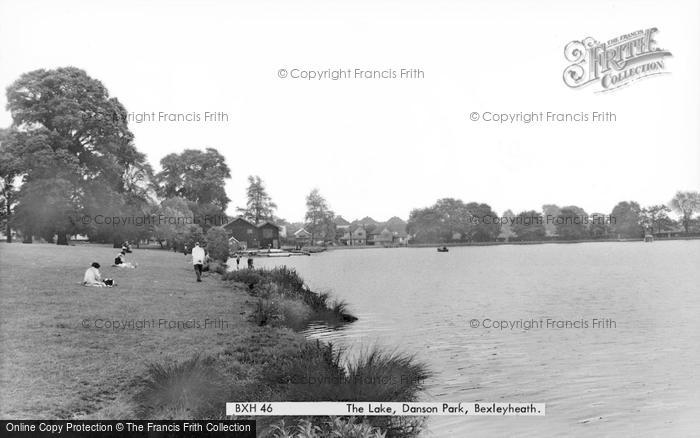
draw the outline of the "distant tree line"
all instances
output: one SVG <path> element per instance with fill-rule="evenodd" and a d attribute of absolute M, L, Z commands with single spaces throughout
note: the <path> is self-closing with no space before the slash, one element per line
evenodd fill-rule
<path fill-rule="evenodd" d="M 414 243 L 440 243 L 485 242 L 500 240 L 518 241 L 571 240 L 610 238 L 642 238 L 647 232 L 658 233 L 681 226 L 686 235 L 694 230 L 700 231 L 699 220 L 694 217 L 700 210 L 700 192 L 687 192 L 679 191 L 668 204 L 653 205 L 643 208 L 635 201 L 624 201 L 617 204 L 609 214 L 597 213 L 588 214 L 583 208 L 574 205 L 561 207 L 550 204 L 544 205 L 541 211 L 529 210 L 515 214 L 508 209 L 500 218 L 488 204 L 475 202 L 465 203 L 459 199 L 447 198 L 441 199 L 429 207 L 415 209 L 410 213 L 407 229 Z M 672 211 L 679 215 L 679 220 L 675 221 L 667 215 Z"/>

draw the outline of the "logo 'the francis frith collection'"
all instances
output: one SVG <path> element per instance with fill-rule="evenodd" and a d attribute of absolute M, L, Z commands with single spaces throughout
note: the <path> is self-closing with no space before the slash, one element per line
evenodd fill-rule
<path fill-rule="evenodd" d="M 563 81 L 569 88 L 579 88 L 592 85 L 596 87 L 598 93 L 618 89 L 640 79 L 667 73 L 665 58 L 672 56 L 671 52 L 659 47 L 655 39 L 658 28 L 649 28 L 621 35 L 605 42 L 599 42 L 591 37 L 572 41 L 566 45 L 564 51 L 566 60 L 572 63 L 566 67 L 563 73 Z"/>

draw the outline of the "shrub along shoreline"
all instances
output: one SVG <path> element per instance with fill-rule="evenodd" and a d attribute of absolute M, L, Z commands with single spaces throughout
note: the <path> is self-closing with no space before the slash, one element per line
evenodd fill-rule
<path fill-rule="evenodd" d="M 331 326 L 351 323 L 358 319 L 348 311 L 347 302 L 330 299 L 330 295 L 311 291 L 295 270 L 284 267 L 272 269 L 248 269 L 226 272 L 225 265 L 212 266 L 212 272 L 218 272 L 232 293 L 248 294 L 253 300 L 248 319 L 257 329 L 241 344 L 209 357 L 196 356 L 186 361 L 174 364 L 152 364 L 139 382 L 139 390 L 133 398 L 140 418 L 225 418 L 224 401 L 370 401 L 374 402 L 415 401 L 431 374 L 427 366 L 408 354 L 373 347 L 365 349 L 359 356 L 352 359 L 336 346 L 307 339 L 299 332 L 311 322 L 321 321 Z M 426 417 L 284 417 L 256 417 L 260 437 L 411 437 L 420 433 Z"/>

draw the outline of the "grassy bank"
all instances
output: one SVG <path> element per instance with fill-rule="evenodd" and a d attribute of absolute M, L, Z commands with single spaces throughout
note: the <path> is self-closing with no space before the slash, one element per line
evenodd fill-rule
<path fill-rule="evenodd" d="M 224 274 L 223 279 L 230 282 L 243 284 L 256 299 L 252 320 L 259 325 L 285 326 L 297 330 L 303 329 L 310 322 L 323 322 L 330 325 L 339 325 L 357 320 L 348 310 L 348 304 L 342 300 L 332 299 L 328 293 L 317 293 L 310 290 L 295 270 L 284 266 L 271 269 L 248 269 L 232 271 Z"/>
<path fill-rule="evenodd" d="M 376 350 L 348 363 L 342 351 L 328 345 L 310 342 L 294 330 L 311 319 L 325 318 L 340 324 L 353 320 L 345 305 L 310 291 L 293 271 L 248 271 L 246 275 L 258 280 L 241 282 L 243 273 L 223 277 L 212 270 L 197 284 L 189 258 L 178 253 L 156 250 L 136 250 L 128 256 L 140 266 L 136 269 L 110 268 L 116 250 L 98 245 L 61 246 L 36 244 L 4 244 L 0 244 L 0 364 L 0 417 L 13 419 L 24 418 L 64 419 L 69 418 L 117 419 L 134 418 L 223 418 L 225 401 L 406 401 L 415 398 L 428 374 L 425 368 L 409 356 Z M 389 436 L 408 436 L 419 429 L 422 419 L 352 418 L 313 418 L 259 419 L 260 436 L 326 436 L 337 432 L 339 436 L 379 436 L 381 430 Z M 85 269 L 94 261 L 101 262 L 103 276 L 115 278 L 117 288 L 92 288 L 79 286 Z M 366 384 L 381 381 L 387 384 Z"/>

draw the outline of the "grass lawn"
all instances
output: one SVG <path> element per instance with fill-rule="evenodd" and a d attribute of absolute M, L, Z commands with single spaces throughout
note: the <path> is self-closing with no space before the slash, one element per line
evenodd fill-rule
<path fill-rule="evenodd" d="M 66 247 L 47 244 L 0 243 L 0 418 L 14 419 L 23 418 L 134 418 L 132 396 L 148 364 L 186 360 L 194 355 L 221 356 L 245 343 L 259 329 L 247 321 L 248 295 L 241 290 L 226 285 L 217 274 L 205 274 L 202 282 L 197 284 L 190 259 L 182 254 L 153 249 L 135 250 L 126 260 L 138 262 L 138 269 L 122 269 L 110 267 L 118 250 L 103 245 L 81 244 Z M 113 277 L 119 286 L 114 289 L 80 286 L 84 272 L 94 260 L 100 263 L 103 277 Z M 118 329 L 94 327 L 97 321 L 155 320 L 156 327 Z M 226 321 L 217 327 L 179 328 L 158 327 L 159 321 L 197 321 L 203 326 L 206 319 Z"/>

